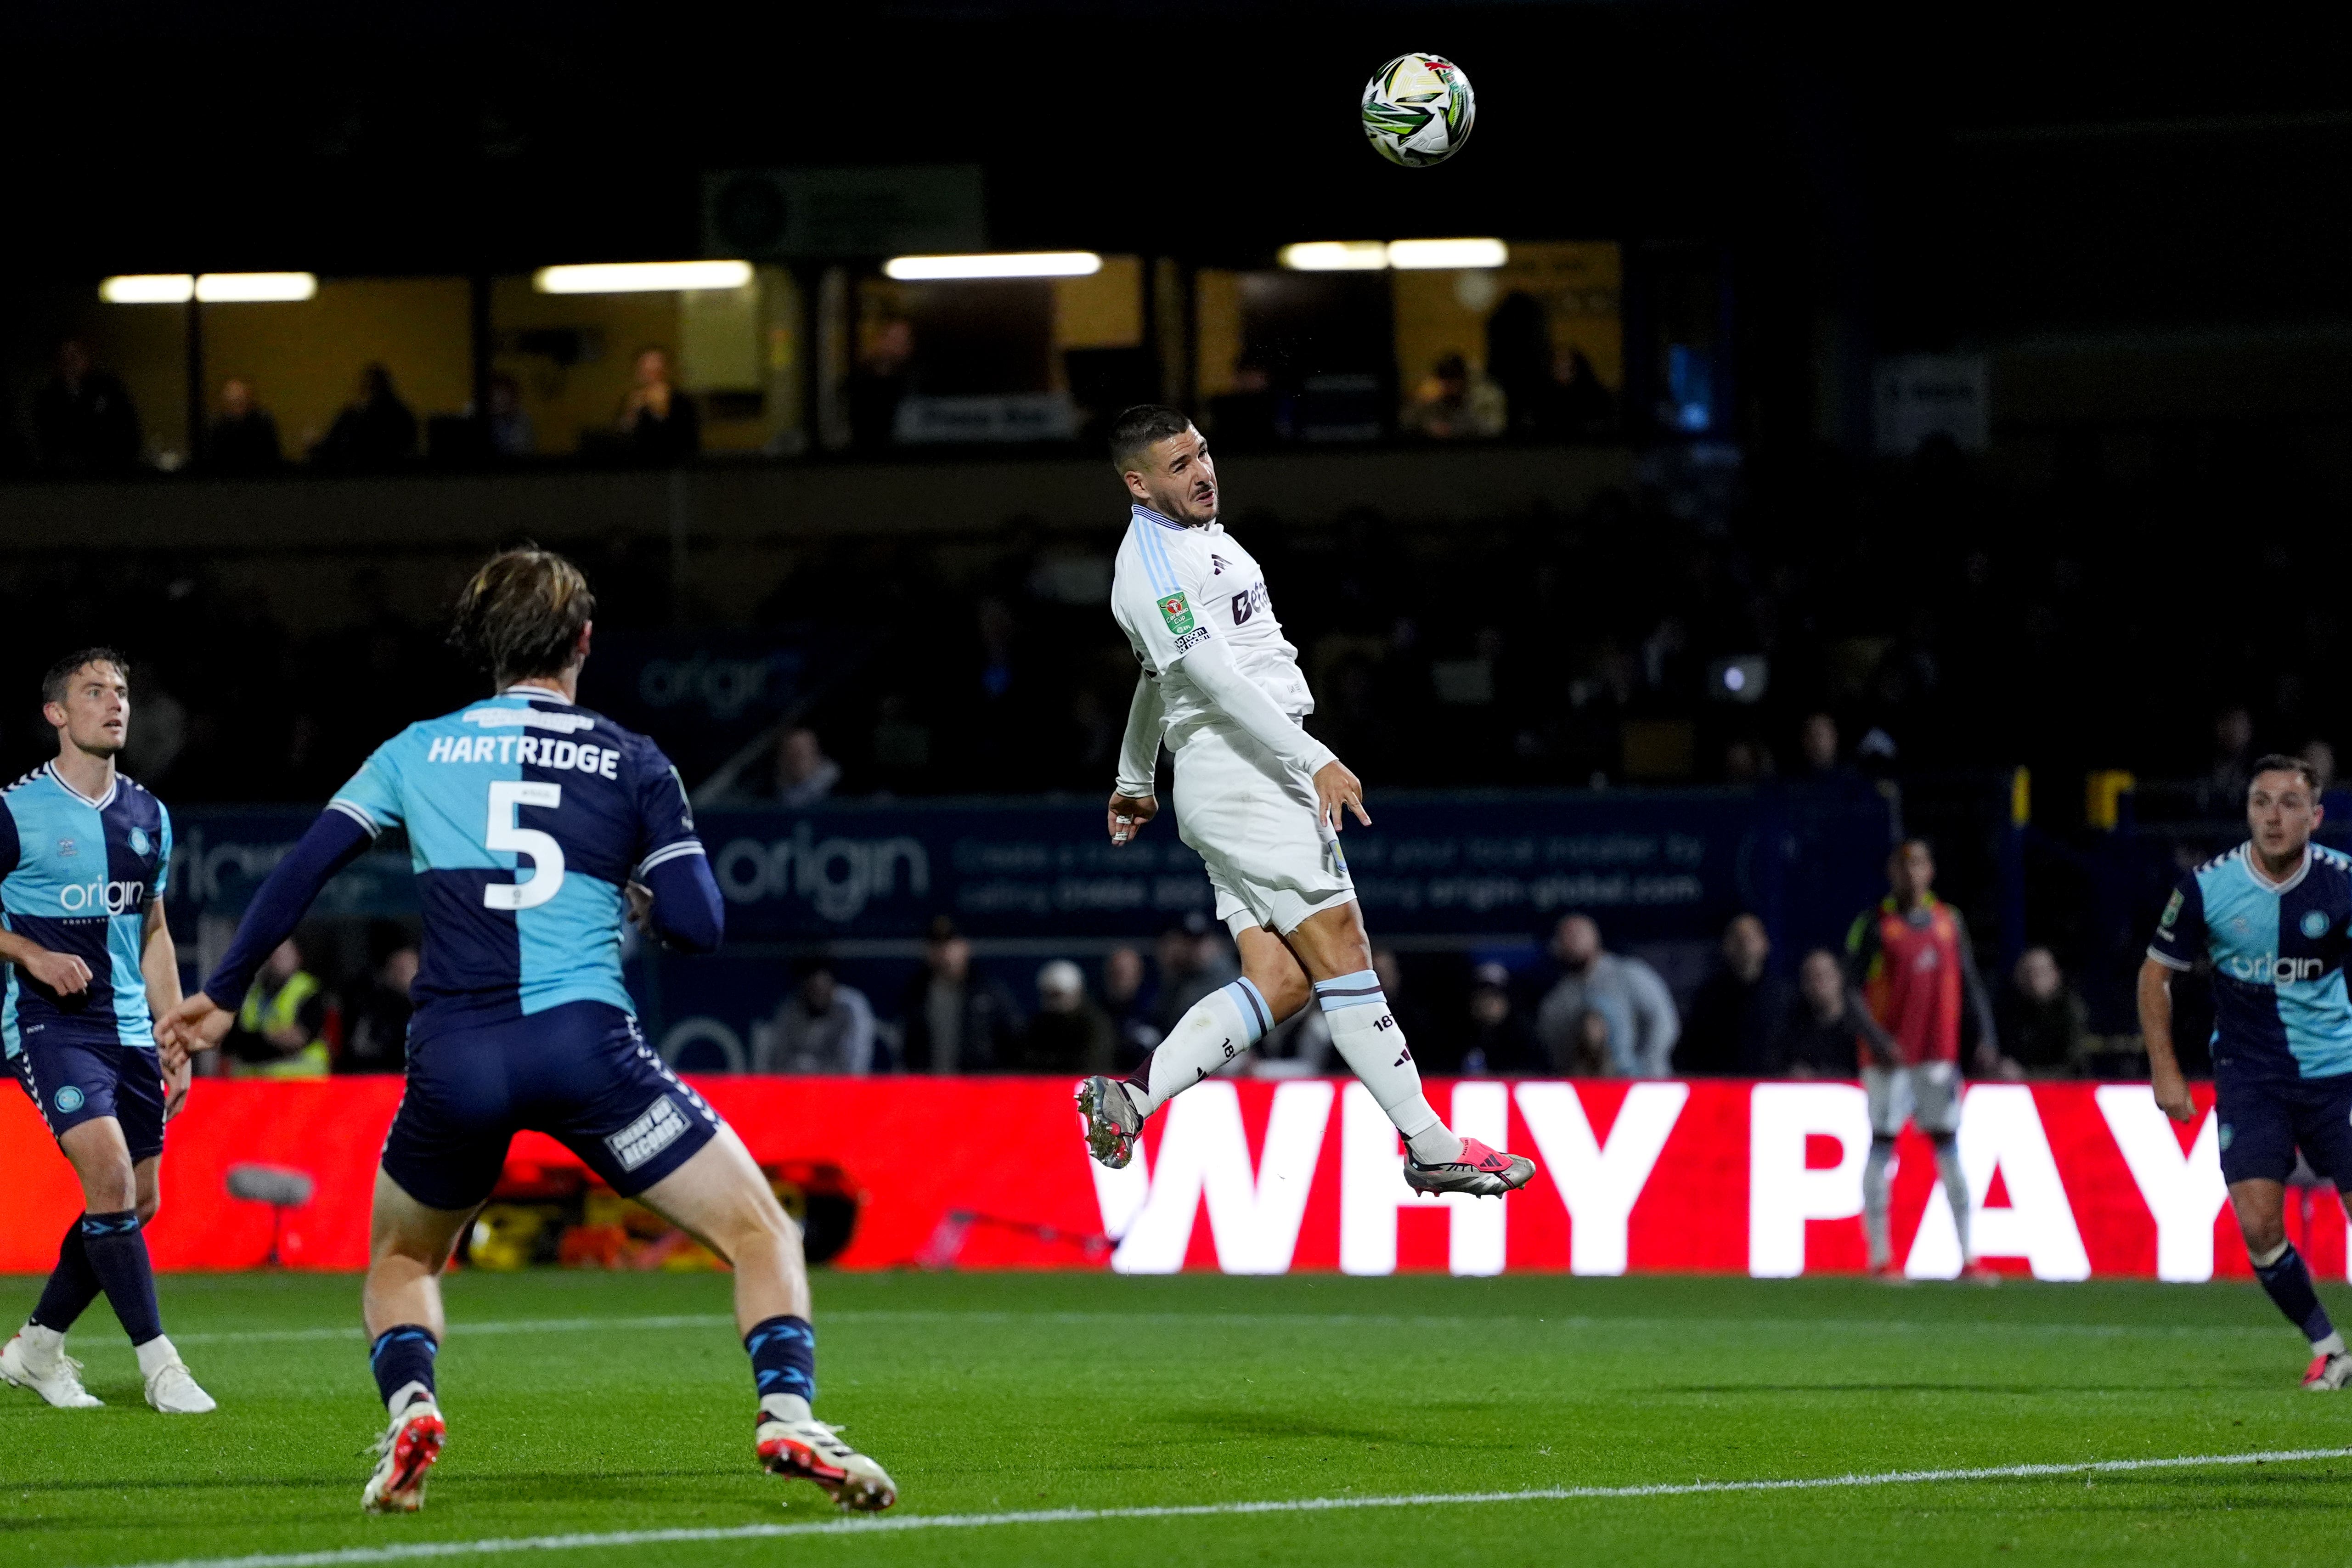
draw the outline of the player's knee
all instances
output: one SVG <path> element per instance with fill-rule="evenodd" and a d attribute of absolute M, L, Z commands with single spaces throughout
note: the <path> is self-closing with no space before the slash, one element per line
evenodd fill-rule
<path fill-rule="evenodd" d="M 142 1227 L 152 1225 L 160 1213 L 161 1205 L 160 1190 L 141 1194 L 135 1205 L 139 1220 Z"/>
<path fill-rule="evenodd" d="M 1294 963 L 1265 977 L 1249 976 L 1264 997 L 1276 1022 L 1286 1021 L 1307 1006 L 1313 997 L 1312 984 L 1299 967 Z"/>

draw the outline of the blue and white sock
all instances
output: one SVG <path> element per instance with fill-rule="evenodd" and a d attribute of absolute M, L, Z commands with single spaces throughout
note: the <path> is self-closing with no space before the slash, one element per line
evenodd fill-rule
<path fill-rule="evenodd" d="M 394 1327 L 377 1337 L 371 1349 L 371 1365 L 388 1413 L 394 1417 L 418 1400 L 437 1404 L 435 1383 L 435 1363 L 437 1353 L 437 1339 L 430 1330 L 420 1325 L 408 1324 Z"/>
<path fill-rule="evenodd" d="M 776 1315 L 760 1321 L 744 1336 L 744 1344 L 751 1361 L 761 1412 L 793 1420 L 810 1420 L 810 1406 L 816 1394 L 814 1367 L 814 1342 L 813 1324 L 796 1315 Z"/>
<path fill-rule="evenodd" d="M 1265 998 L 1254 983 L 1244 977 L 1198 1001 L 1127 1080 L 1128 1092 L 1146 1119 L 1162 1104 L 1251 1048 L 1266 1032 L 1274 1021 Z"/>
<path fill-rule="evenodd" d="M 1414 1161 L 1426 1166 L 1459 1162 L 1464 1147 L 1462 1140 L 1448 1130 L 1426 1100 L 1410 1048 L 1395 1021 L 1375 971 L 1368 970 L 1317 982 L 1313 989 L 1325 1015 L 1333 1046 L 1402 1135 Z"/>

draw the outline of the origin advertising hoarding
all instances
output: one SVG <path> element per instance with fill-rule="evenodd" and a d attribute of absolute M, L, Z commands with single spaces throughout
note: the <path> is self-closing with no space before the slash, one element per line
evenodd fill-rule
<path fill-rule="evenodd" d="M 1402 1184 L 1399 1140 L 1367 1093 L 1351 1080 L 1209 1081 L 1182 1095 L 1151 1122 L 1136 1163 L 1112 1173 L 1087 1159 L 1066 1079 L 888 1078 L 847 1080 L 715 1076 L 696 1082 L 762 1161 L 837 1163 L 864 1197 L 841 1267 L 1107 1268 L 1117 1271 L 1569 1273 L 1712 1272 L 1778 1278 L 1862 1268 L 1861 1173 L 1870 1138 L 1862 1089 L 1837 1082 L 1455 1080 L 1431 1084 L 1431 1100 L 1459 1131 L 1536 1157 L 1542 1173 L 1507 1200 L 1420 1197 Z M 2054 1280 L 2129 1277 L 2193 1281 L 2249 1271 L 2228 1210 L 2208 1089 L 2195 1122 L 2177 1126 L 2159 1113 L 2146 1084 L 1979 1084 L 1968 1089 L 1959 1140 L 1979 1253 L 2002 1270 Z M 249 1161 L 292 1166 L 316 1179 L 312 1202 L 284 1215 L 279 1256 L 293 1268 L 358 1268 L 366 1261 L 367 1208 L 378 1152 L 402 1089 L 396 1078 L 311 1082 L 200 1081 L 170 1133 L 152 1251 L 163 1268 L 248 1268 L 268 1257 L 272 1212 L 225 1195 L 228 1167 Z M 13 1194 L 8 1225 L 0 1229 L 0 1272 L 44 1272 L 80 1205 L 72 1173 L 22 1094 L 0 1095 L 0 1188 Z M 1927 1143 L 1907 1131 L 1899 1148 L 1893 1202 L 1897 1255 L 1914 1278 L 1951 1277 L 1961 1264 L 1955 1230 Z M 2289 1204 L 2290 1233 L 2323 1275 L 2347 1277 L 2346 1217 L 2333 1192 Z M 551 1140 L 525 1134 L 509 1161 L 517 1179 L 577 1163 Z"/>

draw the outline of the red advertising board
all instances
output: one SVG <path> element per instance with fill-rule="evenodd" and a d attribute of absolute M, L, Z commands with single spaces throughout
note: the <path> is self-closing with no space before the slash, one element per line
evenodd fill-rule
<path fill-rule="evenodd" d="M 697 1082 L 763 1163 L 835 1161 L 867 1194 L 841 1267 L 1110 1268 L 1123 1271 L 1713 1272 L 1778 1276 L 1861 1268 L 1860 1173 L 1869 1138 L 1861 1089 L 1851 1084 L 1490 1080 L 1433 1082 L 1429 1098 L 1457 1129 L 1537 1158 L 1542 1173 L 1507 1201 L 1422 1198 L 1402 1184 L 1395 1134 L 1359 1085 L 1326 1079 L 1208 1082 L 1181 1097 L 1148 1128 L 1144 1151 L 1126 1172 L 1104 1172 L 1087 1158 L 1063 1079 L 807 1079 L 718 1077 Z M 2191 1279 L 2248 1273 L 2221 1184 L 2209 1090 L 2194 1124 L 2169 1123 L 2140 1085 L 1986 1083 L 1969 1089 L 1960 1139 L 1979 1249 L 1997 1268 L 2056 1279 L 2104 1277 Z M 239 1268 L 261 1263 L 270 1247 L 271 1211 L 226 1195 L 227 1169 L 245 1161 L 292 1166 L 317 1179 L 314 1200 L 288 1215 L 280 1250 L 290 1267 L 342 1269 L 362 1266 L 375 1162 L 402 1088 L 396 1079 L 351 1079 L 308 1084 L 201 1080 L 170 1134 L 153 1252 L 163 1268 Z M 12 1199 L 0 1236 L 0 1272 L 46 1271 L 79 1203 L 71 1173 L 22 1095 L 0 1093 L 0 1186 Z M 1956 1273 L 1959 1250 L 1928 1145 L 1908 1131 L 1899 1146 L 1893 1202 L 1897 1255 L 1920 1278 Z M 2346 1278 L 2346 1216 L 2331 1191 L 2290 1206 L 2290 1232 L 2324 1278 Z M 509 1167 L 577 1163 L 551 1140 L 518 1138 Z"/>

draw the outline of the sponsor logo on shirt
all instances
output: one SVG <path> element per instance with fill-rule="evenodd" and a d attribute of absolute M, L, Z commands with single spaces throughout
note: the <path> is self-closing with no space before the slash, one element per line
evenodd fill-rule
<path fill-rule="evenodd" d="M 147 891 L 144 881 L 93 881 L 87 883 L 69 884 L 59 889 L 60 907 L 70 914 L 87 914 L 101 910 L 110 916 L 137 909 Z"/>
<path fill-rule="evenodd" d="M 683 1115 L 667 1097 L 657 1099 L 644 1113 L 624 1129 L 605 1138 L 609 1148 L 625 1172 L 638 1169 L 686 1132 L 688 1126 Z"/>
<path fill-rule="evenodd" d="M 1208 634 L 1206 628 L 1194 628 L 1177 637 L 1175 644 L 1175 650 L 1180 656 L 1207 639 Z"/>
<path fill-rule="evenodd" d="M 1233 624 L 1238 626 L 1248 621 L 1257 612 L 1268 607 L 1270 597 L 1265 584 L 1262 581 L 1251 587 L 1232 596 L 1231 606 Z"/>
<path fill-rule="evenodd" d="M 1170 631 L 1180 636 L 1193 629 L 1195 625 L 1193 614 L 1185 595 L 1180 591 L 1160 599 L 1158 606 Z"/>
<path fill-rule="evenodd" d="M 78 856 L 78 847 L 72 838 L 68 837 L 58 840 L 57 854 L 61 858 L 73 858 Z"/>
<path fill-rule="evenodd" d="M 2259 955 L 2229 957 L 2221 961 L 2219 967 L 2235 978 L 2251 983 L 2286 984 L 2319 978 L 2325 970 L 2324 961 L 2318 958 L 2282 958 L 2267 952 Z"/>

